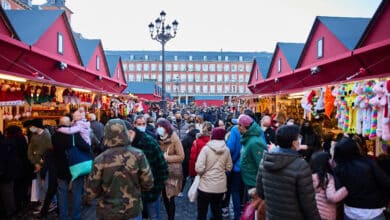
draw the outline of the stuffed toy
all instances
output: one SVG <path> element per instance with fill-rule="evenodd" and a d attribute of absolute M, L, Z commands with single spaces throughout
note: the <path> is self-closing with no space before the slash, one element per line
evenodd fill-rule
<path fill-rule="evenodd" d="M 334 108 L 335 98 L 332 94 L 332 88 L 331 88 L 328 86 L 326 86 L 325 90 L 324 99 L 325 115 L 329 117 L 327 118 L 331 118 L 331 114 L 332 114 Z"/>
<path fill-rule="evenodd" d="M 347 111 L 347 103 L 345 99 L 346 93 L 346 86 L 344 83 L 343 85 L 337 86 L 332 94 L 336 97 L 335 100 L 335 105 L 337 108 L 336 118 L 338 121 L 338 127 L 344 131 L 345 132 L 347 132 L 347 126 L 349 122 L 349 114 Z"/>
<path fill-rule="evenodd" d="M 358 82 L 355 84 L 354 91 L 357 95 L 355 99 L 355 103 L 354 108 L 357 109 L 356 126 L 356 132 L 357 134 L 361 134 L 365 137 L 369 137 L 371 129 L 371 123 L 372 111 L 370 103 L 369 105 L 369 101 L 373 96 L 373 88 L 372 88 L 375 82 L 371 80 L 370 81 L 364 82 Z"/>
<path fill-rule="evenodd" d="M 354 91 L 354 86 L 356 85 L 351 83 L 346 85 L 345 94 L 345 98 L 347 105 L 348 122 L 346 125 L 347 129 L 347 133 L 350 133 L 355 134 L 356 132 L 356 126 L 357 110 L 358 109 L 354 108 L 356 96 L 357 96 L 355 92 Z"/>
<path fill-rule="evenodd" d="M 371 128 L 372 131 L 376 128 L 376 136 L 383 139 L 384 141 L 390 140 L 389 121 L 388 106 L 388 98 L 386 94 L 387 81 L 382 80 L 378 82 L 374 85 L 373 90 L 375 94 L 375 96 L 369 100 L 369 104 L 373 107 L 373 111 L 376 110 L 377 123 L 376 125 L 373 121 Z M 372 119 L 375 120 L 374 115 L 373 115 Z M 370 136 L 370 138 L 374 137 L 374 135 Z"/>
<path fill-rule="evenodd" d="M 326 88 L 320 88 L 320 94 L 317 101 L 314 109 L 316 114 L 315 118 L 318 119 L 320 114 L 324 113 L 325 109 L 325 92 Z"/>
<path fill-rule="evenodd" d="M 302 98 L 301 102 L 301 106 L 304 110 L 304 113 L 303 118 L 309 120 L 311 119 L 311 116 L 313 104 L 313 97 L 315 96 L 315 92 L 314 90 L 310 90 L 310 91 L 305 92 L 303 97 Z"/>

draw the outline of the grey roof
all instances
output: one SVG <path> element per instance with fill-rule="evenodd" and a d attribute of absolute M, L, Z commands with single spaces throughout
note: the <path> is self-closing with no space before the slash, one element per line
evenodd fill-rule
<path fill-rule="evenodd" d="M 63 14 L 64 10 L 4 10 L 7 16 L 16 33 L 21 41 L 29 45 L 34 45 L 47 30 L 56 20 L 60 16 Z"/>
<path fill-rule="evenodd" d="M 228 56 L 228 62 L 234 61 L 235 62 L 239 62 L 240 57 L 242 57 L 243 62 L 252 62 L 255 57 L 260 57 L 267 56 L 271 53 L 265 52 L 234 52 L 212 51 L 165 51 L 165 61 L 175 61 L 175 56 L 177 61 L 190 61 L 189 58 L 191 56 L 193 61 L 205 61 L 204 59 L 205 55 L 207 59 L 206 61 L 225 61 L 225 56 Z M 123 61 L 146 61 L 145 56 L 146 54 L 149 61 L 160 61 L 161 51 L 115 51 L 107 50 L 105 54 L 116 55 L 120 55 Z"/>
<path fill-rule="evenodd" d="M 197 100 L 224 100 L 224 96 L 195 96 L 194 99 Z"/>
<path fill-rule="evenodd" d="M 259 68 L 261 72 L 263 80 L 264 79 L 266 79 L 268 75 L 268 71 L 272 61 L 272 57 L 273 57 L 271 53 L 270 52 L 267 56 L 255 57 L 254 59 L 259 67 Z"/>
<path fill-rule="evenodd" d="M 77 39 L 75 40 L 79 51 L 84 68 L 85 67 L 87 66 L 100 42 L 100 40 L 96 39 Z"/>
<path fill-rule="evenodd" d="M 160 87 L 154 82 L 149 82 L 145 81 L 147 82 L 128 82 L 127 87 L 122 93 L 126 94 L 130 93 L 135 94 L 153 94 L 157 93 L 155 91 L 160 89 Z"/>
<path fill-rule="evenodd" d="M 362 18 L 340 17 L 332 17 L 318 16 L 317 19 L 321 21 L 350 51 L 354 49 L 366 28 L 369 23 L 370 19 L 368 18 Z"/>
<path fill-rule="evenodd" d="M 116 67 L 120 59 L 120 56 L 116 55 L 106 55 L 106 58 L 109 70 L 110 76 L 112 78 L 114 76 Z"/>
<path fill-rule="evenodd" d="M 291 69 L 295 69 L 297 65 L 299 58 L 304 47 L 304 43 L 288 43 L 278 42 L 277 47 L 278 45 L 281 51 L 282 51 L 288 62 L 291 68 Z"/>

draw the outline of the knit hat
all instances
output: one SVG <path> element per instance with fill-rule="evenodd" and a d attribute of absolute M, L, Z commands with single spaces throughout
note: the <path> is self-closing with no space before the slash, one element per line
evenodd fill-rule
<path fill-rule="evenodd" d="M 245 126 L 243 127 L 248 127 L 252 124 L 253 120 L 250 116 L 242 114 L 242 115 L 239 116 L 238 120 L 238 124 Z"/>
<path fill-rule="evenodd" d="M 36 118 L 32 120 L 31 119 L 30 125 L 33 126 L 37 127 L 38 128 L 44 128 L 43 124 L 43 120 L 40 118 Z"/>
<path fill-rule="evenodd" d="M 225 139 L 226 131 L 224 128 L 216 127 L 218 128 L 214 128 L 212 131 L 211 139 L 218 140 L 223 140 Z"/>

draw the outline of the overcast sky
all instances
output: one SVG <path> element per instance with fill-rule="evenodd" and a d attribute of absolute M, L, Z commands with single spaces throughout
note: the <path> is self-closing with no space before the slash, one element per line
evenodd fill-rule
<path fill-rule="evenodd" d="M 371 18 L 380 4 L 380 0 L 248 0 L 109 0 L 66 0 L 66 4 L 73 12 L 71 23 L 73 29 L 89 39 L 101 39 L 105 50 L 161 50 L 161 44 L 150 39 L 148 24 L 159 16 L 160 11 L 164 9 L 167 14 L 166 19 L 170 24 L 176 18 L 179 23 L 177 37 L 167 43 L 166 50 L 175 50 L 222 51 L 264 51 L 273 52 L 276 42 L 305 42 L 316 16 L 366 17 Z"/>

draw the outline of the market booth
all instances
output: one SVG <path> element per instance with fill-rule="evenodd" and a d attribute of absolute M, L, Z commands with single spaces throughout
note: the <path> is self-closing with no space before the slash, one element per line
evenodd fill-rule
<path fill-rule="evenodd" d="M 287 69 L 285 63 L 291 64 L 291 56 L 286 56 L 286 52 L 281 49 L 275 51 L 273 60 L 268 72 L 268 77 L 255 79 L 259 70 L 253 67 L 250 81 L 248 87 L 254 94 L 246 100 L 247 105 L 254 110 L 263 112 L 267 109 L 282 122 L 286 117 L 293 117 L 300 120 L 305 119 L 319 122 L 326 132 L 330 131 L 338 133 L 358 134 L 366 138 L 370 153 L 377 155 L 387 148 L 390 138 L 389 121 L 390 67 L 388 63 L 390 59 L 390 8 L 389 1 L 383 1 L 372 19 L 352 18 L 317 17 L 301 54 L 297 56 L 296 66 L 290 65 Z"/>

